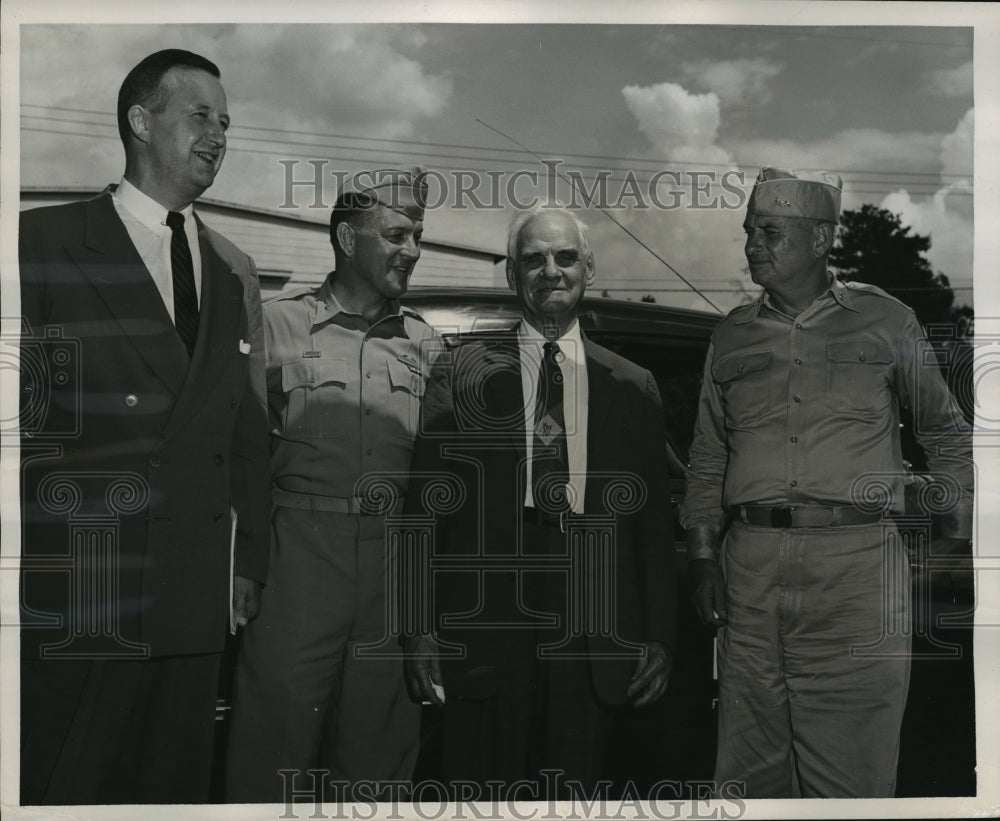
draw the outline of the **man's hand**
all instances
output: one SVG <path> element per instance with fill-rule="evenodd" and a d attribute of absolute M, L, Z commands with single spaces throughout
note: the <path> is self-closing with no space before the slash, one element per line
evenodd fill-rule
<path fill-rule="evenodd" d="M 244 627 L 254 618 L 258 615 L 260 607 L 260 594 L 261 586 L 258 582 L 235 574 L 234 579 L 232 606 L 237 627 Z"/>
<path fill-rule="evenodd" d="M 709 626 L 718 627 L 726 624 L 728 620 L 728 613 L 724 580 L 721 569 L 715 559 L 693 559 L 688 563 L 687 574 L 691 600 L 703 623 Z"/>
<path fill-rule="evenodd" d="M 406 682 L 412 696 L 417 701 L 426 701 L 439 708 L 444 706 L 445 694 L 442 684 L 438 647 L 436 641 L 430 636 L 409 637 L 405 639 L 406 656 L 404 666 Z"/>
<path fill-rule="evenodd" d="M 660 641 L 645 642 L 646 654 L 639 661 L 627 691 L 628 699 L 634 699 L 633 706 L 640 707 L 653 703 L 661 697 L 666 690 L 671 670 L 672 655 Z"/>

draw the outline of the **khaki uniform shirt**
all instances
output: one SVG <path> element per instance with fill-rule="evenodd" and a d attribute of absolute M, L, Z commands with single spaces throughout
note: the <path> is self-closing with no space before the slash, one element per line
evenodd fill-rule
<path fill-rule="evenodd" d="M 271 464 L 274 486 L 283 490 L 345 499 L 361 495 L 356 487 L 362 477 L 376 472 L 404 495 L 431 351 L 436 337 L 431 327 L 416 313 L 393 302 L 387 315 L 370 326 L 362 316 L 344 311 L 332 293 L 328 279 L 318 289 L 285 293 L 264 305 L 267 356 L 266 372 L 271 432 Z"/>
<path fill-rule="evenodd" d="M 804 503 L 865 506 L 881 494 L 892 510 L 902 510 L 904 475 L 899 433 L 900 406 L 912 410 L 916 439 L 926 455 L 931 473 L 946 483 L 957 505 L 945 521 L 945 535 L 970 538 L 973 486 L 971 431 L 950 393 L 913 311 L 875 286 L 835 281 L 809 308 L 794 319 L 775 308 L 764 294 L 752 304 L 734 309 L 715 330 L 706 363 L 681 519 L 685 526 L 709 524 L 717 532 L 729 507 L 742 504 L 794 505 Z"/>

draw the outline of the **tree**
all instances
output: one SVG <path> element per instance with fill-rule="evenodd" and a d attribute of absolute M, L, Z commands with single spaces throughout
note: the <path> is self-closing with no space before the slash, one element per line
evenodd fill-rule
<path fill-rule="evenodd" d="M 865 204 L 860 209 L 844 211 L 841 217 L 841 231 L 829 258 L 829 264 L 843 281 L 858 281 L 878 286 L 912 308 L 923 326 L 951 324 L 956 328 L 956 336 L 962 336 L 969 328 L 973 312 L 968 305 L 955 306 L 955 295 L 945 274 L 934 271 L 924 254 L 930 249 L 931 237 L 912 233 L 910 227 L 903 225 L 899 216 L 870 204 Z"/>

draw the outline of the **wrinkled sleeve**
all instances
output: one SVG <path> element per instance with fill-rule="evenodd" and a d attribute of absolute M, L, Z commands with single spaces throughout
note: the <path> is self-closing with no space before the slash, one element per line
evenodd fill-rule
<path fill-rule="evenodd" d="M 722 392 L 712 375 L 712 366 L 714 358 L 714 344 L 711 344 L 707 353 L 689 464 L 686 474 L 686 487 L 684 501 L 680 511 L 680 522 L 687 528 L 698 526 L 708 526 L 714 533 L 718 533 L 724 519 L 723 488 L 728 459 L 728 446 Z M 689 558 L 707 558 L 699 556 L 689 556 Z"/>
<path fill-rule="evenodd" d="M 972 538 L 974 486 L 971 425 L 966 421 L 940 372 L 935 352 L 926 339 L 914 313 L 909 311 L 903 325 L 899 351 L 898 390 L 902 403 L 912 410 L 915 438 L 926 456 L 928 467 L 935 481 L 925 498 L 930 512 L 941 513 L 941 536 L 960 538 Z"/>

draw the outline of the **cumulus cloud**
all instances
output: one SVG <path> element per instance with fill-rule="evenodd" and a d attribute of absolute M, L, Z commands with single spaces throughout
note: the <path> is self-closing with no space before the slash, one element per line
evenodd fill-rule
<path fill-rule="evenodd" d="M 360 149 L 373 146 L 326 139 L 317 148 L 308 136 L 289 132 L 356 134 L 360 137 L 407 138 L 419 133 L 422 123 L 443 113 L 454 89 L 450 76 L 425 70 L 419 58 L 427 37 L 415 26 L 304 25 L 300 26 L 233 25 L 80 26 L 40 25 L 22 27 L 21 76 L 22 103 L 25 113 L 49 118 L 22 121 L 24 126 L 79 133 L 62 136 L 25 132 L 22 142 L 22 180 L 25 185 L 79 185 L 100 187 L 120 176 L 123 160 L 114 117 L 118 87 L 128 70 L 147 54 L 168 47 L 181 47 L 204 55 L 219 65 L 233 123 L 228 159 L 209 197 L 274 207 L 283 200 L 281 157 L 329 159 L 346 170 L 390 164 L 396 158 Z M 55 124 L 53 117 L 85 119 L 88 125 Z M 283 130 L 285 134 L 253 132 L 254 125 Z M 245 139 L 264 136 L 286 141 L 269 144 Z M 56 107 L 85 109 L 93 114 L 57 112 Z"/>
<path fill-rule="evenodd" d="M 970 108 L 963 117 L 954 131 L 942 140 L 940 155 L 942 173 L 946 179 L 952 176 L 971 176 L 973 172 L 974 116 L 974 109 Z"/>
<path fill-rule="evenodd" d="M 716 93 L 724 107 L 734 104 L 763 103 L 769 101 L 772 95 L 767 85 L 768 81 L 782 72 L 783 66 L 763 58 L 745 59 L 718 61 L 704 60 L 684 63 L 681 68 L 685 75 L 695 86 Z"/>
<path fill-rule="evenodd" d="M 713 92 L 695 94 L 674 83 L 666 82 L 650 86 L 625 85 L 622 91 L 627 107 L 635 118 L 639 128 L 657 151 L 678 162 L 729 163 L 729 155 L 715 144 L 721 119 L 719 96 Z"/>
<path fill-rule="evenodd" d="M 903 223 L 910 226 L 917 233 L 931 236 L 931 246 L 927 254 L 932 267 L 948 276 L 953 286 L 961 287 L 971 285 L 973 273 L 973 245 L 974 237 L 972 185 L 970 179 L 945 176 L 946 184 L 930 197 L 917 198 L 904 188 L 891 193 L 882 200 L 881 207 L 899 215 Z M 954 131 L 941 139 L 940 158 L 943 175 L 971 175 L 972 164 L 974 115 L 971 108 L 959 122 Z M 958 290 L 955 298 L 960 302 L 971 302 L 972 294 L 967 290 Z"/>
<path fill-rule="evenodd" d="M 239 38 L 239 48 L 254 54 L 267 55 L 267 59 L 249 61 L 238 78 L 233 78 L 232 96 L 247 110 L 249 122 L 292 123 L 311 129 L 388 138 L 406 138 L 416 134 L 421 120 L 441 113 L 452 93 L 451 78 L 429 73 L 408 51 L 418 52 L 427 39 L 404 27 L 341 26 L 275 27 L 249 26 L 232 35 Z"/>
<path fill-rule="evenodd" d="M 970 60 L 956 67 L 929 72 L 928 71 L 926 81 L 927 88 L 932 92 L 947 97 L 971 97 L 973 93 L 973 64 Z"/>

